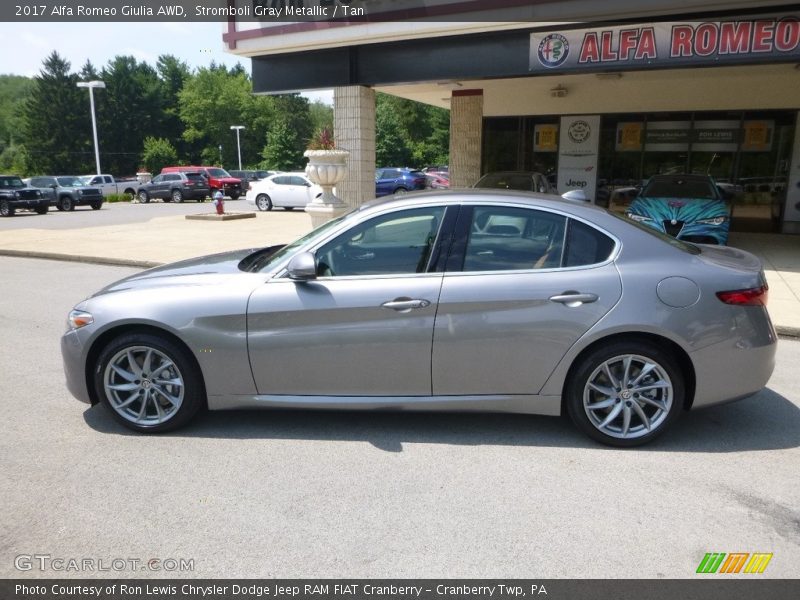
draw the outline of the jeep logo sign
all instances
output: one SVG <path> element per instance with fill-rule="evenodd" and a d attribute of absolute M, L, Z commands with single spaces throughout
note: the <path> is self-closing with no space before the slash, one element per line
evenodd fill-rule
<path fill-rule="evenodd" d="M 599 139 L 600 117 L 596 115 L 589 116 L 578 116 L 562 117 L 560 124 L 559 156 L 558 163 L 558 192 L 562 194 L 570 190 L 583 190 L 590 201 L 594 201 L 596 190 Z"/>

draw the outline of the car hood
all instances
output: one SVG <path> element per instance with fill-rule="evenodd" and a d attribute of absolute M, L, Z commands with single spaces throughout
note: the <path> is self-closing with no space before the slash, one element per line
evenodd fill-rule
<path fill-rule="evenodd" d="M 656 198 L 646 197 L 633 200 L 630 205 L 629 211 L 634 214 L 651 217 L 655 220 L 673 220 L 687 222 L 694 222 L 701 219 L 730 216 L 726 203 L 719 200 L 695 199 L 662 197 Z"/>
<path fill-rule="evenodd" d="M 131 289 L 181 285 L 195 285 L 224 284 L 226 279 L 246 273 L 239 266 L 243 259 L 256 253 L 260 256 L 266 251 L 280 248 L 280 245 L 267 248 L 251 248 L 204 256 L 168 264 L 147 270 L 130 276 L 113 283 L 95 293 L 92 297 Z"/>

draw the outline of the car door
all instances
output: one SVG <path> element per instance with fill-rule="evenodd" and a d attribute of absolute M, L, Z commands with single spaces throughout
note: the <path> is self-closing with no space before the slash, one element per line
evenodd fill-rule
<path fill-rule="evenodd" d="M 365 220 L 317 247 L 318 277 L 310 281 L 293 281 L 285 277 L 272 279 L 252 294 L 248 308 L 247 323 L 250 360 L 258 393 L 264 395 L 334 396 L 431 396 L 431 348 L 434 319 L 443 275 L 430 266 L 430 257 L 438 236 L 446 236 L 442 224 L 443 206 L 399 210 Z"/>
<path fill-rule="evenodd" d="M 311 200 L 310 196 L 311 184 L 306 178 L 299 176 L 290 176 L 291 200 L 291 206 L 296 207 L 305 207 Z"/>
<path fill-rule="evenodd" d="M 165 174 L 160 174 L 152 178 L 150 182 L 145 185 L 145 189 L 148 194 L 151 198 L 161 198 L 160 194 L 164 184 Z"/>
<path fill-rule="evenodd" d="M 291 205 L 290 183 L 291 177 L 283 175 L 282 176 L 274 177 L 271 181 L 268 192 L 274 206 L 281 207 Z"/>
<path fill-rule="evenodd" d="M 30 181 L 31 187 L 35 187 L 40 189 L 44 197 L 48 198 L 51 204 L 54 204 L 57 199 L 56 189 L 57 185 L 55 178 L 51 177 L 33 177 Z"/>
<path fill-rule="evenodd" d="M 568 349 L 615 305 L 621 296 L 621 280 L 612 259 L 617 249 L 617 241 L 592 226 L 562 214 L 541 209 L 499 206 L 464 206 L 459 217 L 454 245 L 447 264 L 434 331 L 432 374 L 434 395 L 522 395 L 537 394 Z"/>
<path fill-rule="evenodd" d="M 400 176 L 400 172 L 396 169 L 382 169 L 377 171 L 376 176 L 376 197 L 378 197 L 390 194 L 394 191 L 395 180 Z"/>

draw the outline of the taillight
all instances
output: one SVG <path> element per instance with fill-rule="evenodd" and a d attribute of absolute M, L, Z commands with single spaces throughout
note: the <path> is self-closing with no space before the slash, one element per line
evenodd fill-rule
<path fill-rule="evenodd" d="M 728 291 L 717 292 L 717 297 L 724 303 L 733 305 L 750 306 L 757 306 L 759 305 L 766 306 L 768 299 L 768 284 L 760 287 L 748 289 Z"/>

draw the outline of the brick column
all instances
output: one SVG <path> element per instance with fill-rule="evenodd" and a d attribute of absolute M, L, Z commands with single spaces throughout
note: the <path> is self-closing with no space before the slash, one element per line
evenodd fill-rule
<path fill-rule="evenodd" d="M 334 87 L 334 136 L 336 147 L 350 152 L 347 177 L 336 188 L 336 195 L 350 207 L 356 207 L 375 197 L 375 181 L 376 115 L 375 92 L 371 88 L 359 86 Z"/>
<path fill-rule="evenodd" d="M 480 178 L 481 172 L 483 97 L 483 90 L 477 89 L 468 90 L 454 90 L 451 99 L 450 126 L 450 157 L 449 166 L 451 187 L 470 187 Z"/>

